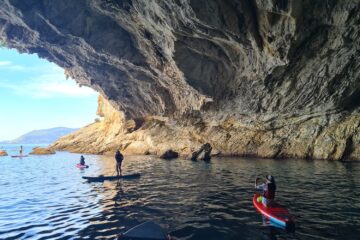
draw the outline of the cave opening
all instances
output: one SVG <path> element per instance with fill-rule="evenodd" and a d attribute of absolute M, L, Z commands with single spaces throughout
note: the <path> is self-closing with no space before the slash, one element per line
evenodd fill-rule
<path fill-rule="evenodd" d="M 0 49 L 0 107 L 1 114 L 0 123 L 1 128 L 0 135 L 0 141 L 11 141 L 29 132 L 36 130 L 64 128 L 65 129 L 77 129 L 95 121 L 97 117 L 96 114 L 98 94 L 93 89 L 86 87 L 81 87 L 72 79 L 66 77 L 63 69 L 53 63 L 40 58 L 35 54 L 18 53 L 18 51 L 2 46 Z"/>

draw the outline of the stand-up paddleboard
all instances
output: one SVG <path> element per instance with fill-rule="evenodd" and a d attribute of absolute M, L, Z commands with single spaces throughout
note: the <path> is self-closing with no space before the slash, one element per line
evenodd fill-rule
<path fill-rule="evenodd" d="M 291 231 L 295 229 L 295 224 L 294 220 L 292 216 L 287 209 L 276 203 L 272 204 L 272 206 L 271 207 L 267 207 L 262 204 L 262 202 L 258 202 L 257 199 L 260 195 L 256 192 L 253 198 L 253 204 L 256 209 L 266 218 L 272 223 L 272 225 L 281 227 Z"/>
<path fill-rule="evenodd" d="M 28 157 L 28 155 L 14 155 L 10 157 L 14 158 L 19 158 Z"/>
<path fill-rule="evenodd" d="M 157 224 L 151 221 L 150 221 L 143 223 L 132 228 L 123 234 L 120 234 L 117 239 L 120 240 L 171 240 L 171 237 L 165 233 L 165 231 Z"/>
<path fill-rule="evenodd" d="M 76 164 L 76 167 L 82 169 L 90 167 L 87 165 Z"/>
<path fill-rule="evenodd" d="M 102 182 L 106 180 L 109 181 L 121 179 L 133 179 L 140 178 L 140 174 L 138 173 L 133 173 L 135 174 L 131 174 L 119 176 L 106 176 L 90 177 L 84 176 L 81 178 L 88 180 L 90 182 Z"/>

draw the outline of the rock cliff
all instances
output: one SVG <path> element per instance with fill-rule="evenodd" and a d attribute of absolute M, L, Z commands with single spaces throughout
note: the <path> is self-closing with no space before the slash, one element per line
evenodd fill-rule
<path fill-rule="evenodd" d="M 160 155 L 168 149 L 176 150 L 184 157 L 189 157 L 191 153 L 196 150 L 205 142 L 211 143 L 215 149 L 215 154 L 220 153 L 224 155 L 258 156 L 268 158 L 309 158 L 343 160 L 360 160 L 360 136 L 359 132 L 360 122 L 360 115 L 356 113 L 333 112 L 326 114 L 315 114 L 303 116 L 283 116 L 275 118 L 261 119 L 256 115 L 250 116 L 235 117 L 235 114 L 226 114 L 214 120 L 213 113 L 202 114 L 184 115 L 177 119 L 151 116 L 140 119 L 126 120 L 125 115 L 114 108 L 114 107 L 100 95 L 98 113 L 103 119 L 62 138 L 51 146 L 52 149 L 65 150 L 75 152 L 85 152 L 99 154 L 113 154 L 115 149 L 120 149 L 126 154 L 155 154 Z"/>
<path fill-rule="evenodd" d="M 292 157 L 334 159 L 339 160 L 360 159 L 360 80 L 360 42 L 359 38 L 360 0 L 339 1 L 287 0 L 156 0 L 81 0 L 73 1 L 27 0 L 5 0 L 0 2 L 0 38 L 8 47 L 15 48 L 22 52 L 36 53 L 64 68 L 67 75 L 75 79 L 79 84 L 89 86 L 100 92 L 103 97 L 99 97 L 99 112 L 103 119 L 62 139 L 52 146 L 57 149 L 103 153 L 119 148 L 129 153 L 157 153 L 170 148 L 186 154 L 207 141 L 223 154 L 269 157 Z"/>

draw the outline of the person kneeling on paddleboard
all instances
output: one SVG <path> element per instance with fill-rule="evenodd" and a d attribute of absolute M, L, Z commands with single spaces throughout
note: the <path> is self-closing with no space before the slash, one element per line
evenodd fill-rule
<path fill-rule="evenodd" d="M 80 160 L 80 165 L 85 165 L 85 159 L 83 155 L 81 155 Z"/>
<path fill-rule="evenodd" d="M 123 159 L 123 155 L 121 154 L 119 150 L 118 149 L 115 155 L 116 165 L 117 176 L 122 176 L 121 166 L 122 164 Z"/>
<path fill-rule="evenodd" d="M 274 200 L 275 196 L 276 189 L 276 185 L 274 177 L 270 175 L 267 175 L 265 178 L 265 183 L 259 184 L 257 184 L 258 177 L 256 180 L 255 185 L 255 189 L 262 190 L 263 192 L 263 196 L 260 196 L 257 200 L 258 202 L 262 201 L 263 205 L 270 208 Z"/>

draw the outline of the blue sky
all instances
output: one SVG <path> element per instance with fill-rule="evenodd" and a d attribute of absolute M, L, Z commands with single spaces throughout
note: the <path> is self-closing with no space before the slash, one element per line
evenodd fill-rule
<path fill-rule="evenodd" d="M 39 59 L 37 55 L 20 54 L 15 50 L 0 48 L 0 141 L 13 139 L 25 133 L 33 130 L 50 128 L 55 127 L 81 127 L 93 122 L 96 117 L 97 101 L 98 94 L 90 88 L 84 87 L 80 87 L 71 79 L 66 80 L 63 69 L 54 64 L 43 59 Z"/>

